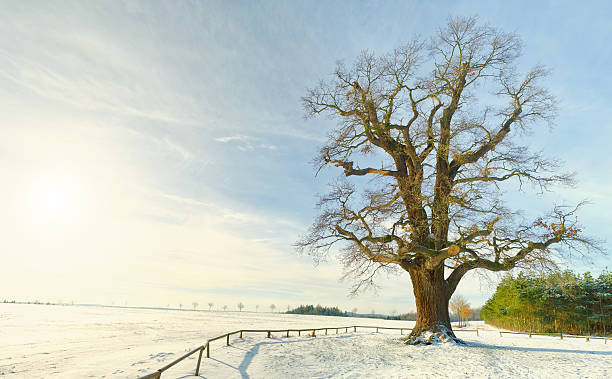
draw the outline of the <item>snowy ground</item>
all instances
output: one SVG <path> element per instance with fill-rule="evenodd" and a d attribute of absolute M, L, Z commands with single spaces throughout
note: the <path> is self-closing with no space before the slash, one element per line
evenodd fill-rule
<path fill-rule="evenodd" d="M 399 333 L 394 331 L 378 334 L 367 331 L 327 336 L 320 333 L 315 337 L 284 337 L 280 333 L 269 339 L 260 334 L 245 335 L 244 340 L 233 336 L 230 347 L 222 339 L 211 343 L 211 359 L 202 359 L 201 378 L 355 378 L 368 377 L 387 378 L 436 377 L 485 378 L 510 377 L 547 378 L 561 375 L 565 377 L 598 378 L 612 377 L 612 341 L 590 340 L 535 336 L 531 339 L 525 335 L 500 335 L 492 328 L 479 324 L 484 329 L 478 337 L 472 332 L 455 331 L 468 345 L 407 346 L 401 343 Z M 95 307 L 0 304 L 0 378 L 76 378 L 95 377 L 132 378 L 154 371 L 210 338 L 232 330 L 250 328 L 296 328 L 345 326 L 353 324 L 410 327 L 410 322 L 380 320 L 241 312 L 205 312 L 129 309 Z M 193 356 L 167 371 L 161 378 L 193 378 L 197 356 Z"/>

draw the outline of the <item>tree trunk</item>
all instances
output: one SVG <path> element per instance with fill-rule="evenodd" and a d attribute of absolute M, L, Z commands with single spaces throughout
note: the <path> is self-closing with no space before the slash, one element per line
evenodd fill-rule
<path fill-rule="evenodd" d="M 415 326 L 410 334 L 406 339 L 406 343 L 413 344 L 454 341 L 461 343 L 462 341 L 456 338 L 452 330 L 448 309 L 450 296 L 447 292 L 447 287 L 444 277 L 444 269 L 443 266 L 435 270 L 428 270 L 423 267 L 417 267 L 409 269 L 411 279 L 417 308 L 417 318 Z"/>

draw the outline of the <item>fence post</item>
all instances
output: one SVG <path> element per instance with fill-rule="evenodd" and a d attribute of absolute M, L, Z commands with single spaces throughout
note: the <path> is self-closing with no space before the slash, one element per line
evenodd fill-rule
<path fill-rule="evenodd" d="M 403 329 L 400 329 L 401 333 L 402 336 L 403 334 Z"/>
<path fill-rule="evenodd" d="M 356 332 L 356 326 L 354 326 L 354 332 Z"/>
<path fill-rule="evenodd" d="M 206 345 L 207 357 L 208 358 L 210 358 L 210 345 L 209 340 Z"/>
<path fill-rule="evenodd" d="M 476 333 L 478 337 L 479 336 L 479 332 L 477 327 L 476 329 Z"/>
<path fill-rule="evenodd" d="M 226 345 L 229 346 L 230 342 L 230 336 L 228 333 L 227 336 Z"/>
<path fill-rule="evenodd" d="M 376 333 L 380 332 L 379 331 L 378 327 L 377 329 L 376 327 Z"/>
<path fill-rule="evenodd" d="M 336 328 L 336 334 L 338 334 L 338 328 Z"/>
<path fill-rule="evenodd" d="M 348 328 L 345 328 L 345 333 L 348 333 Z"/>
<path fill-rule="evenodd" d="M 200 349 L 197 365 L 195 373 L 195 376 L 198 376 L 199 374 L 200 365 L 203 351 L 204 347 L 203 345 Z"/>
<path fill-rule="evenodd" d="M 298 330 L 298 336 L 301 336 L 301 330 Z"/>
<path fill-rule="evenodd" d="M 240 334 L 240 335 L 241 340 L 243 336 L 243 332 L 241 329 Z"/>
<path fill-rule="evenodd" d="M 328 333 L 328 329 L 326 327 L 325 331 L 325 335 L 329 334 Z"/>
<path fill-rule="evenodd" d="M 563 335 L 561 332 L 560 334 L 560 338 L 562 341 L 563 337 Z"/>
<path fill-rule="evenodd" d="M 532 338 L 532 334 L 530 332 L 529 334 L 529 338 Z"/>
<path fill-rule="evenodd" d="M 584 342 L 589 342 L 589 336 L 586 336 L 586 341 Z"/>
<path fill-rule="evenodd" d="M 271 333 L 269 330 L 267 333 L 267 338 L 271 338 Z"/>
<path fill-rule="evenodd" d="M 500 330 L 499 335 L 500 333 L 500 337 L 502 337 L 502 332 Z"/>
<path fill-rule="evenodd" d="M 289 330 L 287 330 L 286 335 L 286 337 L 289 337 Z"/>

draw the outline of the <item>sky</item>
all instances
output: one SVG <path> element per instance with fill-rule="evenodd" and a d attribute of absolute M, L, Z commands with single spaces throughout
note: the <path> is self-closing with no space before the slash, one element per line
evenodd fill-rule
<path fill-rule="evenodd" d="M 609 221 L 612 211 L 609 145 L 612 140 L 612 81 L 609 71 L 611 63 L 612 5 L 606 2 L 537 1 L 383 1 L 276 1 L 3 1 L 0 9 L 0 183 L 0 299 L 8 299 L 153 306 L 190 306 L 194 302 L 233 309 L 242 301 L 248 309 L 318 304 L 368 312 L 414 311 L 415 306 L 408 274 L 378 278 L 379 290 L 348 298 L 351 282 L 341 281 L 342 267 L 332 258 L 316 266 L 310 257 L 297 254 L 292 245 L 306 231 L 316 214 L 316 199 L 341 172 L 329 168 L 316 177 L 311 162 L 335 121 L 325 118 L 305 120 L 300 98 L 320 80 L 329 77 L 339 59 L 350 63 L 364 48 L 383 55 L 416 35 L 430 36 L 452 16 L 478 16 L 482 22 L 519 35 L 525 43 L 520 68 L 543 64 L 553 72 L 546 84 L 559 101 L 559 115 L 553 128 L 541 126 L 526 138 L 531 146 L 563 160 L 568 171 L 577 172 L 578 185 L 539 196 L 528 193 L 510 196 L 515 203 L 532 210 L 553 204 L 592 201 L 580 214 L 586 232 L 602 240 L 604 249 L 611 250 L 612 227 Z M 474 305 L 480 305 L 494 292 L 496 277 L 468 276 L 456 290 Z M 571 262 L 571 268 L 598 273 L 611 266 L 609 255 Z"/>

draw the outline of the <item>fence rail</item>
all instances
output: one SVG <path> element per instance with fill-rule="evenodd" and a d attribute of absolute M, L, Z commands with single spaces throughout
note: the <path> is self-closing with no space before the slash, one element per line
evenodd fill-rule
<path fill-rule="evenodd" d="M 585 338 L 586 342 L 589 342 L 590 339 L 603 339 L 605 344 L 607 344 L 607 340 L 610 337 L 604 336 L 596 336 L 582 335 L 578 335 L 559 333 L 552 333 L 530 332 L 523 332 L 503 331 L 499 331 L 500 337 L 502 337 L 502 334 L 518 334 L 529 335 L 529 339 L 534 335 L 555 336 L 559 336 L 560 339 L 567 338 Z"/>
<path fill-rule="evenodd" d="M 358 328 L 365 329 L 376 329 L 377 333 L 380 330 L 400 330 L 401 335 L 405 331 L 412 330 L 410 328 L 386 327 L 377 326 L 354 325 L 350 326 L 319 328 L 291 329 L 243 329 L 227 333 L 208 339 L 206 343 L 192 350 L 165 366 L 150 374 L 141 377 L 138 379 L 159 379 L 162 373 L 197 352 L 199 353 L 196 369 L 194 375 L 198 377 L 202 356 L 205 349 L 206 351 L 206 357 L 210 358 L 211 351 L 210 342 L 226 338 L 226 345 L 230 346 L 230 336 L 238 334 L 241 339 L 244 333 L 266 333 L 269 339 L 272 333 L 285 333 L 288 338 L 292 332 L 297 333 L 300 337 L 302 332 L 311 332 L 314 336 L 319 331 L 325 331 L 325 335 L 328 335 L 330 331 L 335 331 L 335 334 L 346 333 L 351 329 L 355 333 Z"/>
<path fill-rule="evenodd" d="M 154 372 L 139 378 L 140 379 L 159 379 L 162 373 L 197 352 L 199 353 L 196 369 L 194 375 L 198 377 L 202 356 L 205 349 L 206 351 L 206 357 L 210 359 L 210 342 L 225 338 L 227 347 L 230 345 L 230 336 L 238 334 L 241 339 L 244 333 L 267 333 L 267 337 L 270 338 L 272 333 L 286 333 L 286 337 L 289 337 L 291 332 L 297 332 L 299 337 L 304 332 L 312 332 L 311 336 L 316 336 L 317 331 L 325 331 L 325 336 L 330 331 L 335 331 L 335 334 L 339 334 L 343 329 L 345 334 L 351 329 L 356 333 L 358 328 L 365 329 L 376 329 L 376 333 L 380 330 L 399 330 L 403 336 L 404 330 L 412 330 L 411 328 L 391 327 L 360 325 L 339 327 L 325 328 L 289 329 L 243 329 L 224 334 L 207 340 L 206 343 L 194 349 Z M 504 334 L 518 334 L 529 335 L 529 339 L 533 335 L 537 335 L 560 336 L 561 339 L 566 338 L 586 338 L 587 343 L 590 338 L 595 339 L 603 339 L 606 344 L 608 337 L 575 335 L 559 333 L 538 333 L 503 331 L 499 331 L 500 337 Z M 459 329 L 453 331 L 455 332 L 475 332 L 478 337 L 480 331 L 484 330 L 474 329 Z"/>

